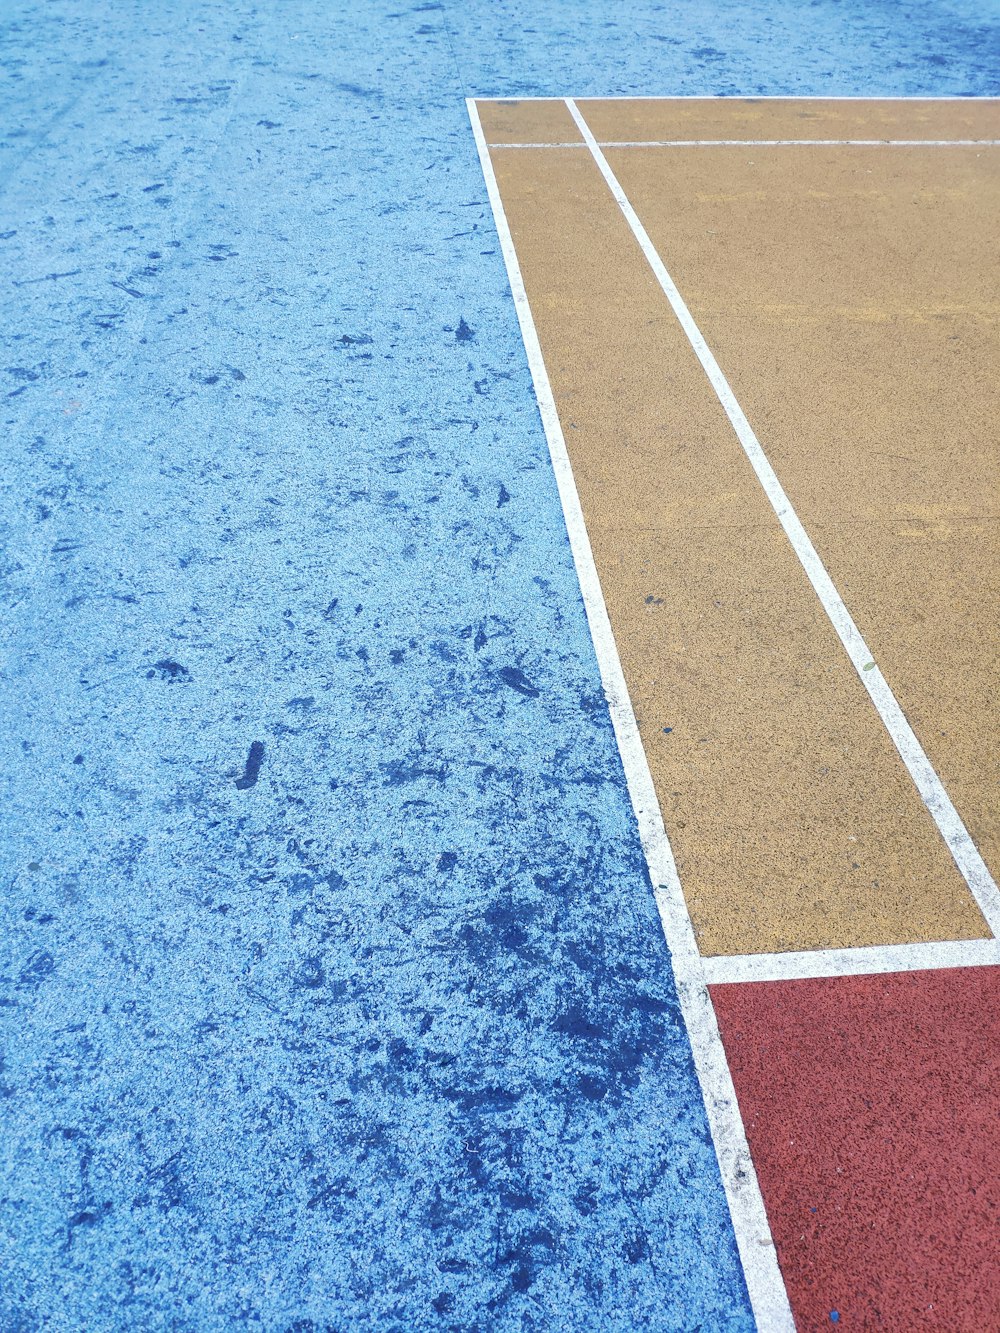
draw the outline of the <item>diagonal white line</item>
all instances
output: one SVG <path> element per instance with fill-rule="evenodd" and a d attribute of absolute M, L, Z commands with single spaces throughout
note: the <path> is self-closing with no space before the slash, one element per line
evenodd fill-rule
<path fill-rule="evenodd" d="M 645 229 L 573 99 L 565 103 L 700 362 L 788 538 L 956 864 L 995 936 L 1000 934 L 1000 892 L 966 828 L 826 570 L 725 377 Z"/>
<path fill-rule="evenodd" d="M 679 997 L 754 1314 L 762 1333 L 795 1333 L 793 1321 L 742 1120 L 694 936 L 610 624 L 557 411 L 506 216 L 474 100 L 468 98 L 467 105 L 546 436 L 595 651 L 663 929 L 670 952 Z"/>

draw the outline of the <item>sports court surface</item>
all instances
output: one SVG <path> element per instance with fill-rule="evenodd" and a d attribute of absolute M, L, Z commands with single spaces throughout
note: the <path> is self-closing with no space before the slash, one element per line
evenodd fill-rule
<path fill-rule="evenodd" d="M 995 851 L 999 550 L 995 505 L 998 336 L 991 219 L 1000 214 L 1000 102 L 655 99 L 470 103 L 613 717 L 681 991 L 710 984 L 723 1050 L 692 995 L 687 1014 L 756 1314 L 774 1323 L 773 1288 L 786 1285 L 796 1316 L 810 1328 L 828 1318 L 829 1291 L 855 1320 L 913 1322 L 937 1307 L 988 1328 L 999 1311 L 977 1268 L 996 1243 L 997 1026 L 1000 896 L 981 853 Z M 764 1199 L 747 1199 L 742 1126 L 724 1101 L 710 1104 L 727 1054 Z M 781 1272 L 765 1271 L 748 1246 L 767 1242 L 767 1211 Z M 984 1083 L 964 1090 L 962 1072 L 972 1057 Z M 942 770 L 976 836 L 972 837 L 938 773 Z M 745 402 L 768 444 L 764 451 L 741 405 Z M 926 733 L 933 762 L 907 719 Z"/>
<path fill-rule="evenodd" d="M 0 285 L 5 342 L 4 635 L 0 711 L 5 739 L 0 1330 L 359 1329 L 1000 1329 L 1000 932 L 997 712 L 1000 16 L 995 5 L 491 3 L 94 6 L 58 1 L 1 6 Z"/>

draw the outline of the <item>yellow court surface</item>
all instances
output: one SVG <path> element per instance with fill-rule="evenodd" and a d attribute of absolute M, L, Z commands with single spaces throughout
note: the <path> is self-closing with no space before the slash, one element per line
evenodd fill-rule
<path fill-rule="evenodd" d="M 1000 106 L 998 102 L 666 100 L 478 102 L 478 109 L 541 347 L 627 685 L 701 953 L 721 955 L 991 938 L 976 895 L 1000 862 L 995 772 L 999 586 L 996 434 L 1000 329 L 994 224 L 1000 212 Z M 728 409 L 649 259 L 656 252 L 737 406 Z M 756 468 L 733 422 L 742 413 L 765 458 Z"/>

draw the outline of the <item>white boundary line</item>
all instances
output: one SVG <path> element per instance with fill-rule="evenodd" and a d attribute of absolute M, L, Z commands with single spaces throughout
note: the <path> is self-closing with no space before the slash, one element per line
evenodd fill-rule
<path fill-rule="evenodd" d="M 746 982 L 771 982 L 825 977 L 850 976 L 941 969 L 1000 965 L 1000 939 L 977 939 L 965 941 L 923 943 L 753 955 L 707 957 L 702 960 L 708 985 Z"/>
<path fill-rule="evenodd" d="M 835 95 L 786 93 L 754 96 L 707 94 L 666 94 L 654 96 L 630 94 L 595 95 L 573 99 L 578 102 L 630 101 L 635 102 L 688 101 L 723 102 L 752 104 L 762 102 L 874 102 L 879 103 L 898 102 L 903 103 L 927 102 L 978 105 L 995 102 L 1000 104 L 1000 97 L 951 95 L 925 96 L 920 94 L 904 95 Z M 526 102 L 564 102 L 566 98 L 558 96 L 529 95 L 525 96 L 479 94 L 466 100 L 474 102 L 493 102 L 511 105 Z"/>
<path fill-rule="evenodd" d="M 702 366 L 794 550 L 954 860 L 980 908 L 993 935 L 1000 935 L 1000 891 L 924 750 L 918 740 L 792 506 L 732 390 L 645 229 L 573 99 L 566 99 L 566 106 L 589 147 L 597 165 Z"/>
<path fill-rule="evenodd" d="M 467 105 L 547 440 L 588 621 L 664 934 L 671 954 L 678 995 L 691 1046 L 754 1315 L 761 1333 L 794 1333 L 794 1324 L 712 1004 L 706 986 L 703 969 L 628 692 L 603 596 L 564 439 L 518 261 L 474 99 L 469 98 Z"/>
<path fill-rule="evenodd" d="M 712 140 L 598 141 L 600 148 L 627 149 L 736 146 L 744 147 L 806 146 L 811 147 L 853 146 L 872 147 L 1000 147 L 1000 139 L 923 140 L 859 139 L 805 139 L 749 140 Z M 587 144 L 581 141 L 566 142 L 534 142 L 489 144 L 490 149 L 554 149 L 587 148 Z"/>

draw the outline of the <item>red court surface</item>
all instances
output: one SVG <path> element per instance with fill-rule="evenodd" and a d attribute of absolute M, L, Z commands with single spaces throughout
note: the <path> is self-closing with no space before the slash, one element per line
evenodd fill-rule
<path fill-rule="evenodd" d="M 995 1017 L 1000 999 L 1000 969 L 986 967 L 712 987 L 712 995 L 797 1325 L 802 1331 L 825 1328 L 966 1330 L 977 1333 L 1000 1329 L 1000 1281 L 995 1260 L 1000 1239 L 1000 1060 Z"/>

